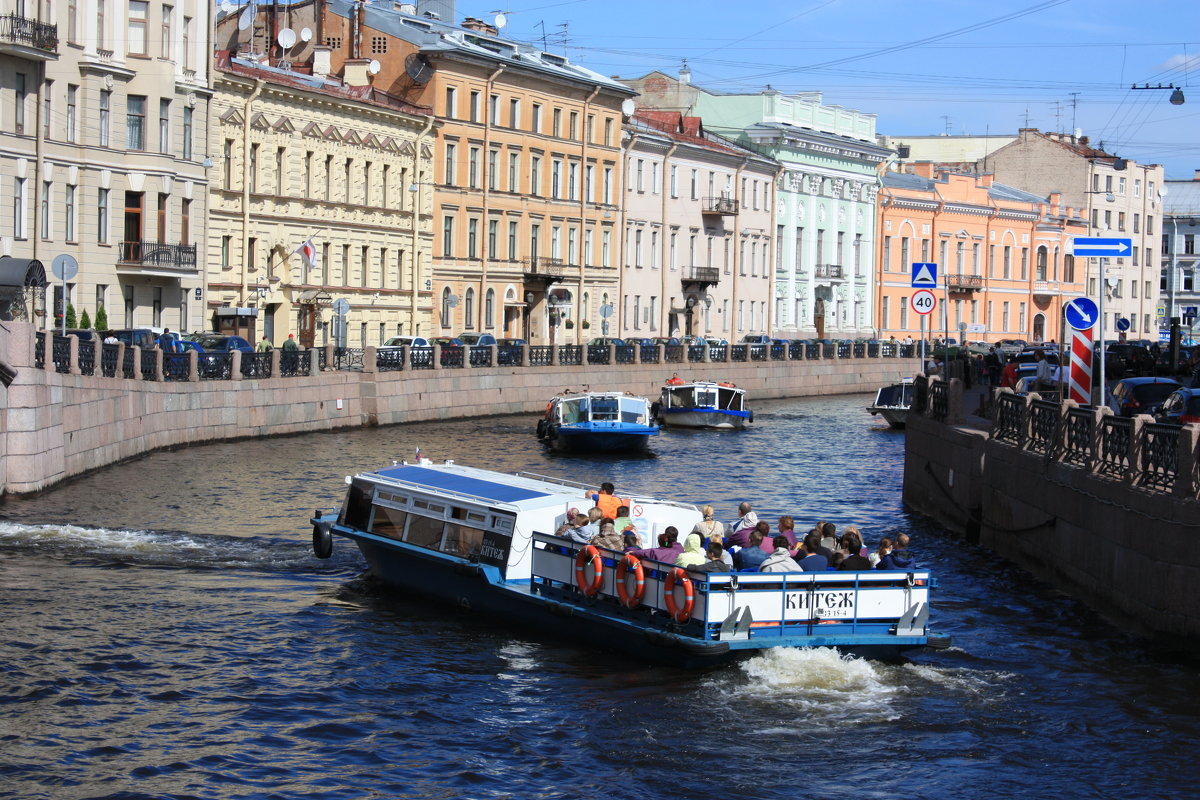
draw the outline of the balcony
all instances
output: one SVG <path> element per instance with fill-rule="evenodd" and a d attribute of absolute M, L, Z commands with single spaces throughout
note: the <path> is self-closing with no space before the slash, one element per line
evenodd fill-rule
<path fill-rule="evenodd" d="M 737 215 L 739 210 L 739 203 L 735 198 L 723 197 L 709 197 L 703 198 L 702 205 L 702 214 L 708 215 L 731 216 Z"/>
<path fill-rule="evenodd" d="M 0 53 L 40 61 L 57 60 L 58 38 L 56 25 L 43 23 L 12 13 L 0 16 Z"/>
<path fill-rule="evenodd" d="M 567 268 L 562 259 L 536 256 L 525 260 L 524 277 L 525 281 L 540 281 L 546 286 L 563 280 L 566 274 Z"/>
<path fill-rule="evenodd" d="M 1048 281 L 1039 279 L 1034 281 L 1032 292 L 1036 300 L 1045 301 L 1051 299 L 1061 293 L 1061 288 L 1058 282 Z"/>
<path fill-rule="evenodd" d="M 815 266 L 814 274 L 816 278 L 840 280 L 844 279 L 844 271 L 842 265 L 830 264 L 819 264 Z"/>
<path fill-rule="evenodd" d="M 984 287 L 984 276 L 957 274 L 947 274 L 945 277 L 947 290 L 951 292 L 966 292 L 970 293 L 982 290 Z"/>
<path fill-rule="evenodd" d="M 689 268 L 684 268 L 682 276 L 682 282 L 684 286 L 693 286 L 702 290 L 712 286 L 717 285 L 720 281 L 720 269 L 716 267 L 698 267 L 694 266 Z"/>
<path fill-rule="evenodd" d="M 197 245 L 173 244 L 142 240 L 143 241 L 121 241 L 120 265 L 166 269 L 178 273 L 195 272 L 197 260 Z"/>

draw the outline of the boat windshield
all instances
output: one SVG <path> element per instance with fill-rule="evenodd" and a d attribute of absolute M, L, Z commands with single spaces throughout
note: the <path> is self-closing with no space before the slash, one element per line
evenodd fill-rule
<path fill-rule="evenodd" d="M 695 400 L 694 405 L 698 407 L 711 407 L 716 405 L 717 393 L 714 389 L 697 389 L 695 393 Z"/>
<path fill-rule="evenodd" d="M 620 407 L 621 421 L 624 423 L 645 424 L 647 415 L 646 403 L 640 398 L 621 398 L 620 403 Z"/>
<path fill-rule="evenodd" d="M 561 401 L 560 408 L 561 422 L 564 424 L 576 424 L 585 419 L 587 415 L 586 406 L 586 400 L 582 399 L 574 399 Z"/>
<path fill-rule="evenodd" d="M 743 397 L 742 393 L 729 389 L 722 389 L 719 391 L 720 399 L 720 409 L 742 411 L 742 407 Z"/>

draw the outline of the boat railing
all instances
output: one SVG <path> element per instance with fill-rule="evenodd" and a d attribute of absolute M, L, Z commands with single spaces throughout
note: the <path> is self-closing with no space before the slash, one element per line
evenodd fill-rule
<path fill-rule="evenodd" d="M 644 593 L 634 613 L 645 613 L 644 623 L 673 628 L 705 640 L 811 636 L 836 637 L 840 636 L 926 636 L 932 580 L 929 571 L 845 571 L 766 573 L 687 573 L 694 603 L 689 618 L 680 623 L 670 621 L 667 597 L 668 576 L 676 569 L 672 564 L 642 560 Z M 586 545 L 548 534 L 535 533 L 531 577 L 533 585 L 543 591 L 584 598 L 577 582 L 577 559 Z M 600 586 L 588 603 L 598 599 L 619 603 L 618 570 L 625 553 L 598 547 L 602 561 Z M 683 604 L 683 581 L 672 581 L 676 608 Z"/>

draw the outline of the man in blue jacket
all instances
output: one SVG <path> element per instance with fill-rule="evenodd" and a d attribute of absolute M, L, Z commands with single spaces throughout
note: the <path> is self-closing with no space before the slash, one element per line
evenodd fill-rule
<path fill-rule="evenodd" d="M 876 567 L 877 570 L 910 570 L 915 568 L 915 560 L 908 549 L 910 540 L 907 534 L 901 533 L 896 538 L 896 544 L 893 550 L 882 557 Z"/>

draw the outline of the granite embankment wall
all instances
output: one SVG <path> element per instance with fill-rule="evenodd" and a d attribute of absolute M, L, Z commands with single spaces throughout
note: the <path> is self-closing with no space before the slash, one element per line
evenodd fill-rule
<path fill-rule="evenodd" d="M 1150 419 L 1118 420 L 1107 409 L 1091 410 L 1008 396 L 1006 419 L 995 423 L 963 413 L 961 385 L 952 380 L 944 393 L 950 399 L 939 408 L 929 407 L 923 414 L 911 414 L 907 425 L 904 501 L 1103 614 L 1116 626 L 1192 651 L 1200 649 L 1200 570 L 1199 429 L 1195 424 L 1173 429 L 1150 426 Z"/>
<path fill-rule="evenodd" d="M 539 412 L 554 393 L 570 388 L 621 390 L 653 397 L 673 371 L 682 377 L 729 380 L 747 389 L 753 399 L 864 392 L 914 372 L 916 361 L 897 357 L 704 363 L 458 368 L 390 372 L 325 370 L 308 376 L 206 381 L 164 382 L 59 373 L 49 361 L 44 369 L 35 366 L 36 329 L 27 323 L 0 324 L 0 357 L 19 372 L 15 381 L 0 393 L 0 479 L 4 493 L 22 494 L 39 491 L 60 481 L 158 449 L 205 442 L 451 418 Z"/>

